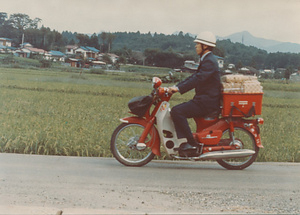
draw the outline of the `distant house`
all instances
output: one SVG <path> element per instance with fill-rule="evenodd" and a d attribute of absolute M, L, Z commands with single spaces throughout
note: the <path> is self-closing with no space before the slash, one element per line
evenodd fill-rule
<path fill-rule="evenodd" d="M 65 63 L 70 65 L 68 66 L 75 67 L 76 68 L 81 67 L 82 63 L 83 62 L 79 59 L 71 58 L 69 58 L 65 60 Z"/>
<path fill-rule="evenodd" d="M 79 47 L 75 45 L 67 45 L 65 48 L 65 54 L 68 55 L 74 55 L 75 54 L 75 50 Z"/>
<path fill-rule="evenodd" d="M 93 47 L 85 46 L 81 46 L 74 50 L 74 51 L 76 55 L 82 55 L 85 59 L 90 58 L 91 58 L 95 59 L 97 56 L 99 52 L 99 50 Z"/>
<path fill-rule="evenodd" d="M 118 61 L 119 57 L 118 55 L 110 53 L 108 53 L 108 55 L 114 64 L 115 63 Z"/>
<path fill-rule="evenodd" d="M 18 57 L 22 57 L 26 58 L 30 57 L 30 51 L 26 49 L 17 49 L 16 51 L 15 49 L 14 55 Z"/>
<path fill-rule="evenodd" d="M 107 64 L 105 62 L 101 61 L 93 61 L 90 63 L 91 67 L 96 68 L 102 68 Z"/>
<path fill-rule="evenodd" d="M 14 51 L 14 54 L 19 57 L 23 57 L 28 58 L 31 56 L 36 55 L 41 55 L 43 56 L 47 54 L 47 51 L 43 50 L 44 49 L 35 48 L 31 46 L 27 46 L 23 48 L 20 48 Z"/>
<path fill-rule="evenodd" d="M 300 83 L 300 71 L 298 71 L 290 75 L 290 80 L 295 81 L 299 81 Z"/>
<path fill-rule="evenodd" d="M 12 40 L 8 38 L 2 38 L 1 36 L 0 41 L 0 53 L 11 53 L 16 49 L 10 45 L 12 45 L 11 42 Z"/>
<path fill-rule="evenodd" d="M 27 48 L 23 48 L 28 50 L 32 53 L 30 54 L 37 55 L 43 55 L 47 53 L 48 52 L 42 49 L 31 47 L 25 47 Z"/>
<path fill-rule="evenodd" d="M 111 53 L 102 53 L 98 54 L 98 55 L 97 59 L 102 60 L 103 60 L 103 56 L 107 55 L 110 59 L 112 62 L 112 63 L 116 63 L 118 61 L 119 57 L 118 55 Z"/>
<path fill-rule="evenodd" d="M 25 42 L 27 43 L 24 43 L 20 44 L 21 49 L 22 48 L 29 47 L 33 47 L 32 44 Z"/>
<path fill-rule="evenodd" d="M 54 51 L 52 50 L 47 53 L 47 58 L 48 56 L 49 60 L 59 61 L 64 62 L 66 55 L 63 53 L 59 51 Z"/>
<path fill-rule="evenodd" d="M 6 46 L 0 45 L 0 53 L 12 53 L 17 49 L 15 48 L 10 46 Z"/>
<path fill-rule="evenodd" d="M 12 46 L 11 42 L 12 40 L 8 38 L 4 38 L 0 37 L 0 45 L 8 47 L 11 47 Z"/>

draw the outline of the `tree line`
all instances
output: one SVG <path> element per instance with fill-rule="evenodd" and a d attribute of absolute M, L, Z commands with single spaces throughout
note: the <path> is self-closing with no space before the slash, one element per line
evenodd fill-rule
<path fill-rule="evenodd" d="M 4 12 L 0 12 L 0 37 L 10 38 L 16 47 L 21 44 L 24 34 L 24 42 L 31 43 L 34 47 L 41 48 L 45 50 L 58 50 L 64 52 L 66 45 L 70 45 L 89 46 L 94 47 L 104 53 L 111 52 L 120 56 L 120 63 L 129 63 L 154 66 L 176 68 L 183 66 L 185 60 L 192 60 L 197 61 L 198 57 L 195 52 L 194 48 L 195 44 L 193 43 L 194 37 L 189 34 L 184 34 L 182 31 L 175 35 L 169 35 L 147 32 L 149 33 L 131 32 L 114 32 L 116 33 L 105 32 L 95 33 L 90 35 L 67 31 L 59 32 L 44 26 L 38 27 L 42 20 L 38 18 L 31 19 L 28 15 L 19 13 L 13 14 L 9 16 Z M 240 43 L 234 43 L 229 40 L 217 40 L 217 47 L 213 50 L 214 54 L 224 58 L 225 64 L 225 70 L 227 64 L 235 64 L 237 68 L 248 66 L 258 69 L 268 69 L 287 68 L 300 69 L 300 54 L 288 53 L 270 53 L 252 46 L 246 46 Z"/>
<path fill-rule="evenodd" d="M 249 66 L 259 70 L 260 69 L 273 69 L 275 70 L 279 68 L 287 68 L 292 67 L 295 69 L 300 69 L 300 53 L 296 54 L 297 53 L 283 53 L 279 52 L 275 53 L 268 53 L 267 51 L 251 46 L 246 46 L 240 43 L 233 43 L 229 40 L 222 40 L 217 42 L 217 46 L 221 52 L 221 55 L 225 57 L 225 62 L 235 64 L 239 68 L 245 66 Z"/>

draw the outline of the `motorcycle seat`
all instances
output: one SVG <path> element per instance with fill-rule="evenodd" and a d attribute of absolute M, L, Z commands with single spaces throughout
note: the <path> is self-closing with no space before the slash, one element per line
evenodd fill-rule
<path fill-rule="evenodd" d="M 216 111 L 215 111 L 208 114 L 203 117 L 205 121 L 206 120 L 214 120 L 214 119 L 219 117 L 220 113 L 220 110 Z"/>

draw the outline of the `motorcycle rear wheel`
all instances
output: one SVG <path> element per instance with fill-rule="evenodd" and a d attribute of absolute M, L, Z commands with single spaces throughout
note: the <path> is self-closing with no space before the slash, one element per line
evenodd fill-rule
<path fill-rule="evenodd" d="M 151 161 L 156 155 L 152 153 L 151 149 L 144 144 L 138 144 L 138 141 L 145 127 L 139 124 L 127 123 L 123 123 L 117 127 L 113 133 L 111 139 L 111 143 L 110 147 L 113 155 L 118 161 L 124 165 L 134 167 L 139 167 L 145 165 Z M 149 142 L 152 138 L 150 134 L 146 138 L 145 143 Z"/>
<path fill-rule="evenodd" d="M 250 156 L 241 158 L 221 159 L 217 160 L 218 163 L 223 167 L 230 170 L 241 170 L 246 168 L 252 164 L 255 160 L 257 156 L 259 151 L 259 146 L 258 148 L 256 144 L 253 136 L 250 132 L 243 128 L 238 127 L 234 127 L 234 137 L 241 145 L 241 149 L 249 149 L 255 151 L 255 154 L 254 154 Z M 223 132 L 222 139 L 231 139 L 229 129 L 228 129 Z"/>

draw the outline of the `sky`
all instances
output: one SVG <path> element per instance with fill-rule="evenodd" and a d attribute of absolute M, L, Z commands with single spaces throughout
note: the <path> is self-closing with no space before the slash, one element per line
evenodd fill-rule
<path fill-rule="evenodd" d="M 9 15 L 16 13 L 28 14 L 31 19 L 38 18 L 42 19 L 41 25 L 60 32 L 67 31 L 88 34 L 98 33 L 102 31 L 109 32 L 127 32 L 156 33 L 171 34 L 178 31 L 185 33 L 197 34 L 203 31 L 212 31 L 215 35 L 223 37 L 237 32 L 246 31 L 250 32 L 253 36 L 268 39 L 286 42 L 300 43 L 300 0 L 0 0 L 0 12 L 5 12 Z"/>

